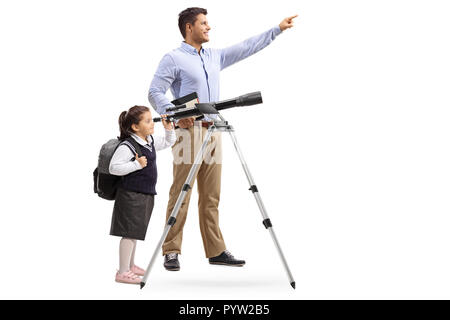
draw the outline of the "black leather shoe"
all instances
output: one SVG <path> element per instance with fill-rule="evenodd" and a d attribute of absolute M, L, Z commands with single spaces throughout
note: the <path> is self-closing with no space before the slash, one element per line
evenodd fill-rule
<path fill-rule="evenodd" d="M 164 264 L 165 269 L 169 271 L 176 271 L 180 270 L 180 265 L 178 259 L 178 254 L 176 253 L 169 253 L 165 255 Z"/>
<path fill-rule="evenodd" d="M 230 266 L 243 266 L 245 263 L 245 261 L 236 259 L 234 257 L 229 251 L 226 250 L 219 255 L 215 257 L 209 258 L 209 263 L 212 264 Z"/>

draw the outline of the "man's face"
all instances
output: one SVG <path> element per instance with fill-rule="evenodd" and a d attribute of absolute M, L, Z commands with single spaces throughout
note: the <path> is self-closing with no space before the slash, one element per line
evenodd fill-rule
<path fill-rule="evenodd" d="M 202 14 L 198 14 L 195 22 L 193 26 L 191 24 L 187 24 L 186 31 L 187 34 L 191 32 L 191 39 L 198 43 L 204 43 L 209 41 L 209 37 L 208 33 L 211 28 L 210 27 L 207 20 L 206 15 Z"/>

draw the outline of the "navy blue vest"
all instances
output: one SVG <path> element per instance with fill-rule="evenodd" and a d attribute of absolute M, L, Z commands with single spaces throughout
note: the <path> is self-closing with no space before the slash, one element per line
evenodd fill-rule
<path fill-rule="evenodd" d="M 154 146 L 153 138 L 151 144 L 145 146 L 139 145 L 143 156 L 147 157 L 147 166 L 144 168 L 133 172 L 127 175 L 123 176 L 120 185 L 124 189 L 140 193 L 156 195 L 156 191 L 155 188 L 157 180 L 156 153 Z"/>

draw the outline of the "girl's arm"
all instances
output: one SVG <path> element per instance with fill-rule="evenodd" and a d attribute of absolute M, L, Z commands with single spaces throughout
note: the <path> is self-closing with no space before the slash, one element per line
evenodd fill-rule
<path fill-rule="evenodd" d="M 170 147 L 175 143 L 176 139 L 175 129 L 174 131 L 173 129 L 169 130 L 165 129 L 165 136 L 157 136 L 153 137 L 154 139 L 154 144 L 156 151 L 157 151 Z"/>
<path fill-rule="evenodd" d="M 130 149 L 125 145 L 120 145 L 116 150 L 112 158 L 109 166 L 109 170 L 110 174 L 119 176 L 123 176 L 135 171 L 142 169 L 142 167 L 138 160 L 130 161 L 134 156 Z"/>

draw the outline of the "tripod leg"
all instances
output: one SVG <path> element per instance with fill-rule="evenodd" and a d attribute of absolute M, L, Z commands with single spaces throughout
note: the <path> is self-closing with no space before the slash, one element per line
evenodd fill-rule
<path fill-rule="evenodd" d="M 141 289 L 144 287 L 150 272 L 156 259 L 159 250 L 162 246 L 172 226 L 175 224 L 177 215 L 180 208 L 188 191 L 191 187 L 191 183 L 198 168 L 202 163 L 206 147 L 212 135 L 216 128 L 212 125 L 208 130 L 207 135 L 206 135 L 201 148 L 197 154 L 193 164 L 190 170 L 187 178 L 178 197 L 175 205 L 173 209 L 165 227 L 162 235 L 157 245 L 140 284 Z"/>
<path fill-rule="evenodd" d="M 263 221 L 264 226 L 268 229 L 271 235 L 276 248 L 279 254 L 288 276 L 291 285 L 295 290 L 295 282 L 286 260 L 273 229 L 272 224 L 268 216 L 265 208 L 257 188 L 252 177 L 247 165 L 244 159 L 236 138 L 234 133 L 234 129 L 230 127 L 228 131 L 232 139 L 235 148 L 237 152 L 243 168 L 247 177 L 248 181 L 250 185 L 250 190 L 252 191 L 259 208 L 264 220 Z"/>

